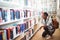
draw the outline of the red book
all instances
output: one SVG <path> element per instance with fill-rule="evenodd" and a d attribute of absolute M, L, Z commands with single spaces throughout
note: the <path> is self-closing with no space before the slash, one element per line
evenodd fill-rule
<path fill-rule="evenodd" d="M 0 40 L 3 40 L 3 35 L 2 37 L 3 33 L 2 30 L 1 32 L 0 30 Z"/>
<path fill-rule="evenodd" d="M 10 40 L 10 29 L 8 29 L 10 28 L 6 29 L 7 33 L 7 40 Z"/>
<path fill-rule="evenodd" d="M 20 32 L 20 25 L 17 25 L 18 31 L 19 34 Z"/>

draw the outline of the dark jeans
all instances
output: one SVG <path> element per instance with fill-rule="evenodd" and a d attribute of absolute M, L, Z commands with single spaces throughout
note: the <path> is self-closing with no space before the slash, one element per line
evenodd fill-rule
<path fill-rule="evenodd" d="M 42 35 L 42 37 L 46 37 L 46 35 L 48 35 L 52 36 L 55 31 L 55 29 L 53 27 L 54 31 L 52 32 L 51 33 L 47 27 L 45 27 L 44 30 L 45 30 Z"/>

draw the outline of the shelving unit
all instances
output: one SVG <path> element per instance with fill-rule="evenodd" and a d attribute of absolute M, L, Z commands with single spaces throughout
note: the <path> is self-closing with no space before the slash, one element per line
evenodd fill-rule
<path fill-rule="evenodd" d="M 34 25 L 38 24 L 39 21 L 38 21 L 38 19 L 40 16 L 39 12 L 36 10 L 36 7 L 35 8 L 33 8 L 35 6 L 31 4 L 29 1 L 28 5 L 24 5 L 24 3 L 23 3 L 24 2 L 24 0 L 23 1 L 21 0 L 23 4 L 21 4 L 21 6 L 20 6 L 20 3 L 19 0 L 18 1 L 17 3 L 16 0 L 11 0 L 11 1 L 4 1 L 4 0 L 2 0 L 0 1 L 0 8 L 3 8 L 2 11 L 0 11 L 0 12 L 3 12 L 3 10 L 5 10 L 5 8 L 8 9 L 9 11 L 6 13 L 4 17 L 8 17 L 8 16 L 6 16 L 8 12 L 10 15 L 9 16 L 11 16 L 10 18 L 9 21 L 6 21 L 6 22 L 0 22 L 0 32 L 1 32 L 1 30 L 3 30 L 3 33 L 1 35 L 4 36 L 5 38 L 2 37 L 3 38 L 3 40 L 13 40 L 19 36 L 20 36 L 20 39 L 22 39 L 24 36 L 26 36 L 26 32 L 30 33 L 29 35 L 31 36 L 28 36 L 28 40 L 39 30 L 40 27 L 37 28 L 36 31 L 34 31 Z M 11 17 L 14 18 L 11 16 L 11 14 L 10 14 L 10 9 L 13 9 L 14 10 L 15 19 L 14 20 L 10 20 L 11 19 Z M 21 12 L 21 14 L 20 14 L 21 17 L 18 19 L 16 18 L 16 14 L 15 14 L 16 13 L 16 10 L 19 10 L 19 12 Z M 27 10 L 28 12 L 24 13 L 24 9 L 26 11 Z M 21 12 L 22 9 L 23 11 Z M 13 37 L 11 38 L 12 35 Z M 29 14 L 27 14 L 29 12 Z M 6 35 L 5 37 L 4 35 Z M 26 38 L 25 40 L 27 40 Z M 2 18 L 3 21 L 3 18 Z M 4 15 L 2 14 L 2 15 Z M 1 15 L 0 16 L 1 17 Z M 19 17 L 17 16 L 17 17 Z M 4 20 L 6 20 L 4 19 Z M 33 7 L 32 6 L 33 6 Z M 0 13 L 1 14 L 1 13 Z M 1 21 L 1 20 L 0 20 Z M 4 34 L 3 34 L 4 33 Z M 7 36 L 8 35 L 8 36 Z M 1 36 L 0 36 L 1 37 Z M 2 40 L 2 39 L 1 40 Z"/>

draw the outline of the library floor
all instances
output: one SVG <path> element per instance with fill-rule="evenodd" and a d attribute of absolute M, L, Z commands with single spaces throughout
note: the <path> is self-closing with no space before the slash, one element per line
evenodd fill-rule
<path fill-rule="evenodd" d="M 43 29 L 39 30 L 34 36 L 34 38 L 33 36 L 31 40 L 47 40 L 41 37 L 43 36 L 41 36 L 43 31 L 42 32 Z M 54 34 L 53 37 L 53 39 L 48 39 L 51 40 L 60 40 L 60 29 L 57 29 Z"/>
<path fill-rule="evenodd" d="M 41 36 L 43 31 L 45 30 L 42 29 L 38 31 L 31 39 L 32 40 L 47 40 L 41 37 L 43 36 Z M 60 29 L 57 29 L 54 34 L 53 37 L 53 39 L 48 39 L 51 40 L 60 40 Z M 19 37 L 15 40 L 20 40 Z"/>

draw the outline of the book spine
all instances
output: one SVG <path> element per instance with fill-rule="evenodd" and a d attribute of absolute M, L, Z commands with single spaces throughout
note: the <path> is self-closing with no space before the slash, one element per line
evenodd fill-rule
<path fill-rule="evenodd" d="M 6 29 L 7 36 L 7 40 L 10 40 L 10 29 Z"/>
<path fill-rule="evenodd" d="M 23 32 L 25 29 L 24 25 L 25 26 L 24 24 L 21 24 L 20 27 L 21 32 Z"/>
<path fill-rule="evenodd" d="M 18 9 L 15 13 L 16 19 L 20 19 L 20 11 Z"/>
<path fill-rule="evenodd" d="M 0 23 L 2 23 L 2 8 L 0 8 Z"/>
<path fill-rule="evenodd" d="M 21 24 L 17 25 L 18 31 L 19 34 L 20 32 L 20 25 Z"/>
<path fill-rule="evenodd" d="M 0 40 L 3 40 L 2 32 L 0 32 Z"/>
<path fill-rule="evenodd" d="M 4 30 L 3 35 L 3 40 L 7 40 L 6 30 Z"/>
<path fill-rule="evenodd" d="M 15 11 L 12 9 L 10 9 L 11 20 L 15 20 Z"/>
<path fill-rule="evenodd" d="M 3 10 L 3 14 L 2 12 L 3 16 L 3 18 L 4 22 L 8 21 L 7 16 L 7 10 Z"/>
<path fill-rule="evenodd" d="M 10 39 L 13 39 L 14 35 L 13 32 L 13 28 L 10 28 Z"/>

